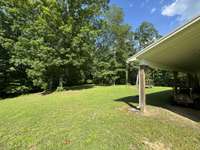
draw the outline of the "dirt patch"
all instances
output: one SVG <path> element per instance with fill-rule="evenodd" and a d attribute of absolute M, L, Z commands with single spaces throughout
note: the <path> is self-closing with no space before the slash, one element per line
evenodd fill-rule
<path fill-rule="evenodd" d="M 196 110 L 184 110 L 184 108 L 174 107 L 172 111 L 172 108 L 168 109 L 166 109 L 158 107 L 147 107 L 147 111 L 141 115 L 149 117 L 151 117 L 165 121 L 169 121 L 174 122 L 178 124 L 183 126 L 187 126 L 195 128 L 200 128 L 200 125 L 198 121 L 194 120 L 194 117 L 196 117 L 196 115 L 191 113 L 190 116 L 186 115 L 186 113 L 191 112 Z"/>
<path fill-rule="evenodd" d="M 28 149 L 31 150 L 36 150 L 36 145 L 30 145 Z"/>
<path fill-rule="evenodd" d="M 129 112 L 128 109 L 130 107 L 124 106 L 116 108 L 116 110 L 120 110 L 119 111 L 128 113 Z"/>
<path fill-rule="evenodd" d="M 135 114 L 147 117 L 158 119 L 165 122 L 166 121 L 170 121 L 177 124 L 177 125 L 185 127 L 186 126 L 200 129 L 200 111 L 191 109 L 184 108 L 180 107 L 170 106 L 170 108 L 163 108 L 159 107 L 149 106 L 146 107 L 146 111 L 143 113 L 137 110 L 139 109 L 128 106 L 123 106 L 118 108 L 117 109 L 117 110 L 129 114 Z"/>
<path fill-rule="evenodd" d="M 138 145 L 131 144 L 129 147 L 129 150 L 136 150 L 140 149 L 153 150 L 171 150 L 171 148 L 170 148 L 171 146 L 167 146 L 167 145 L 160 141 L 151 142 L 148 138 L 144 138 L 141 145 L 138 147 Z M 142 145 L 143 145 L 143 148 L 139 147 Z"/>
<path fill-rule="evenodd" d="M 142 143 L 146 146 L 147 146 L 149 150 L 169 150 L 172 148 L 170 148 L 163 143 L 159 141 L 151 142 L 146 138 L 145 138 Z"/>
<path fill-rule="evenodd" d="M 78 90 L 68 90 L 64 91 L 56 92 L 58 91 L 53 91 L 47 92 L 49 91 L 45 92 L 41 92 L 36 94 L 36 95 L 43 96 L 48 96 L 52 94 L 65 95 L 80 95 L 81 92 Z"/>
<path fill-rule="evenodd" d="M 80 95 L 80 93 L 82 92 L 78 91 L 68 90 L 70 91 L 59 92 L 56 94 L 65 95 Z"/>
<path fill-rule="evenodd" d="M 122 112 L 130 114 L 129 113 L 131 114 L 134 113 L 142 113 L 138 110 L 140 109 L 130 107 L 128 106 L 123 106 L 116 109 Z"/>

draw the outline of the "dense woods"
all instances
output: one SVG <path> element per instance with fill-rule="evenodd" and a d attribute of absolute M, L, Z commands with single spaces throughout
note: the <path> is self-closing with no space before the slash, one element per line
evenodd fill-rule
<path fill-rule="evenodd" d="M 18 0 L 1 0 L 0 4 L 0 91 L 1 95 L 26 93 L 27 92 L 42 90 L 50 90 L 54 89 L 61 90 L 66 86 L 85 84 L 89 83 L 102 84 L 126 84 L 126 70 L 128 70 L 129 77 L 128 81 L 134 85 L 137 75 L 137 64 L 132 64 L 126 65 L 127 58 L 150 44 L 161 37 L 158 32 L 151 23 L 144 22 L 134 31 L 130 25 L 124 23 L 124 17 L 123 10 L 115 6 L 110 6 L 108 0 Z M 152 69 L 148 71 L 148 79 L 158 85 L 165 85 L 167 81 L 171 81 L 171 73 Z"/>

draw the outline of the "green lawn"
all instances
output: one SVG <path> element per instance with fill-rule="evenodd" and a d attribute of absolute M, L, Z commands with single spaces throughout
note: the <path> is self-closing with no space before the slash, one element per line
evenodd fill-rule
<path fill-rule="evenodd" d="M 137 106 L 137 89 L 133 86 L 113 86 L 111 87 L 95 87 L 86 89 L 70 90 L 63 92 L 57 92 L 47 95 L 43 95 L 39 93 L 21 96 L 0 101 L 0 150 L 18 149 L 45 150 L 43 149 L 54 150 L 68 149 L 77 150 L 96 150 L 101 149 L 112 150 L 130 150 L 153 149 L 157 150 L 162 149 L 200 150 L 200 121 L 199 116 L 200 112 L 195 110 L 178 108 L 170 105 L 170 88 L 166 88 L 158 87 L 147 90 L 148 94 L 147 101 L 148 105 L 146 114 L 129 111 L 132 107 Z"/>

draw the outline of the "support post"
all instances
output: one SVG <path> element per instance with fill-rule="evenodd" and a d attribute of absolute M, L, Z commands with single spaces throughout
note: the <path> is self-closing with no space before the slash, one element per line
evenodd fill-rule
<path fill-rule="evenodd" d="M 139 106 L 141 111 L 144 112 L 145 110 L 146 101 L 145 88 L 145 66 L 144 65 L 140 65 L 139 70 Z"/>

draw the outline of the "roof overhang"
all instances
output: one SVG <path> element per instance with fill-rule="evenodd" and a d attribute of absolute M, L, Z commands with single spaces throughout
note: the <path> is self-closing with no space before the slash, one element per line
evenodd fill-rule
<path fill-rule="evenodd" d="M 188 72 L 195 71 L 200 71 L 200 16 L 198 16 L 179 28 L 177 29 L 173 32 L 162 38 L 157 41 L 136 54 L 128 59 L 127 62 L 138 61 L 139 61 L 141 65 L 146 65 L 157 68 L 169 70 L 180 71 Z"/>

